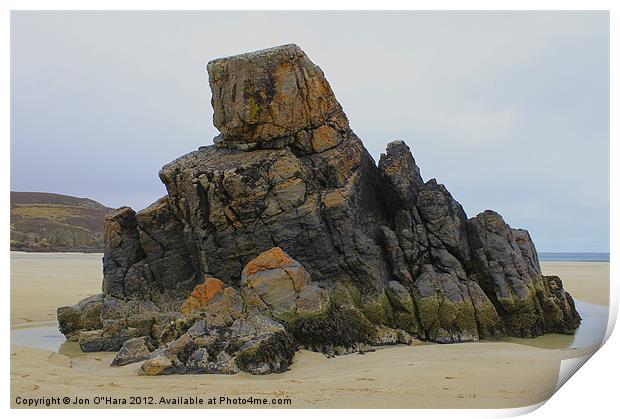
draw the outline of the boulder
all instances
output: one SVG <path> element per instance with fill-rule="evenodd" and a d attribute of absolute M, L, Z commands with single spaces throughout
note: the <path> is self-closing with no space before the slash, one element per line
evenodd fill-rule
<path fill-rule="evenodd" d="M 100 329 L 102 327 L 101 318 L 101 313 L 104 295 L 100 293 L 84 299 L 72 306 L 59 307 L 57 310 L 57 316 L 60 332 L 64 334 L 68 340 L 76 340 L 80 331 L 88 331 Z"/>
<path fill-rule="evenodd" d="M 216 357 L 215 361 L 211 362 L 207 365 L 206 372 L 208 373 L 229 375 L 236 374 L 239 370 L 236 364 L 234 359 L 225 351 L 221 351 Z"/>
<path fill-rule="evenodd" d="M 297 345 L 291 335 L 284 331 L 280 331 L 274 333 L 259 335 L 245 343 L 236 355 L 237 365 L 242 371 L 257 375 L 262 375 L 270 373 L 280 373 L 288 370 L 293 360 Z"/>
<path fill-rule="evenodd" d="M 311 278 L 302 265 L 293 259 L 280 248 L 276 247 L 264 252 L 248 263 L 243 270 L 240 285 L 245 303 L 250 307 L 254 307 L 263 312 L 267 312 L 273 317 L 290 323 L 299 317 L 320 313 L 326 309 L 329 301 L 327 292 L 311 283 Z"/>
<path fill-rule="evenodd" d="M 187 366 L 190 372 L 202 373 L 206 372 L 207 368 L 209 364 L 209 354 L 207 348 L 199 348 L 190 355 L 187 362 Z"/>
<path fill-rule="evenodd" d="M 149 358 L 150 353 L 155 349 L 155 342 L 148 336 L 133 338 L 124 342 L 121 348 L 117 353 L 111 363 L 112 366 L 122 366 L 137 362 L 143 361 Z"/>
<path fill-rule="evenodd" d="M 215 357 L 215 359 L 211 359 L 211 356 L 205 348 L 198 348 L 190 357 L 187 364 L 188 372 L 195 373 L 220 374 L 227 375 L 232 375 L 238 373 L 239 371 L 234 359 L 225 351 L 220 351 Z"/>
<path fill-rule="evenodd" d="M 173 373 L 174 369 L 172 361 L 166 356 L 162 354 L 157 355 L 152 357 L 147 360 L 142 364 L 138 373 L 140 375 L 154 376 L 159 375 L 168 375 Z"/>
<path fill-rule="evenodd" d="M 118 333 L 110 332 L 105 329 L 86 331 L 81 331 L 78 336 L 78 342 L 80 347 L 83 352 L 100 352 L 104 351 L 113 352 L 120 350 L 125 341 L 141 335 L 140 331 L 134 328 L 129 327 L 118 330 Z"/>
<path fill-rule="evenodd" d="M 106 294 L 97 308 L 100 317 L 99 329 L 84 328 L 78 332 L 76 336 L 81 348 L 85 352 L 108 351 L 118 351 L 126 340 L 133 338 L 150 335 L 158 319 L 160 313 L 159 308 L 150 301 L 136 300 L 123 300 Z"/>

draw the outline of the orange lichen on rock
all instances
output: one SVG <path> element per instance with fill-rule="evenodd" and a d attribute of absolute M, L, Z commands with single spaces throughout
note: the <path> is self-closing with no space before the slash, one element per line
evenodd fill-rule
<path fill-rule="evenodd" d="M 224 283 L 219 279 L 205 275 L 205 279 L 204 283 L 197 285 L 191 293 L 187 300 L 182 304 L 181 309 L 182 314 L 185 315 L 197 310 L 204 309 L 208 303 L 223 287 Z"/>
<path fill-rule="evenodd" d="M 279 247 L 274 247 L 262 253 L 247 264 L 243 270 L 243 274 L 248 275 L 264 270 L 280 268 L 289 265 L 297 263 Z"/>

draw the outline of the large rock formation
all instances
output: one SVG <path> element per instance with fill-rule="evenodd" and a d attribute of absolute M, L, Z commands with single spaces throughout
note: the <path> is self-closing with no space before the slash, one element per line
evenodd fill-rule
<path fill-rule="evenodd" d="M 543 277 L 532 241 L 527 231 L 513 229 L 491 210 L 468 219 L 461 205 L 434 179 L 425 182 L 407 145 L 401 141 L 391 142 L 377 165 L 353 131 L 322 72 L 295 44 L 211 61 L 208 66 L 215 125 L 221 132 L 212 146 L 202 147 L 164 166 L 159 174 L 169 194 L 138 214 L 125 206 L 106 218 L 103 294 L 59 311 L 60 328 L 70 339 L 79 340 L 84 350 L 119 350 L 128 339 L 147 336 L 159 345 L 141 368 L 142 375 L 193 372 L 234 373 L 239 369 L 258 374 L 283 371 L 290 365 L 297 344 L 332 355 L 369 350 L 368 344 L 410 343 L 413 338 L 443 343 L 535 336 L 548 332 L 573 333 L 581 321 L 572 300 L 557 277 Z M 141 345 L 136 359 L 143 359 L 145 345 Z"/>

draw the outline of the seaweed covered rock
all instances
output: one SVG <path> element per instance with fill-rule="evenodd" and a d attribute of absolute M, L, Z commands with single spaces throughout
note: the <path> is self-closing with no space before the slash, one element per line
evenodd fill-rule
<path fill-rule="evenodd" d="M 542 275 L 535 247 L 527 230 L 512 229 L 499 215 L 489 210 L 470 219 L 445 186 L 433 179 L 425 181 L 408 146 L 402 141 L 391 142 L 377 164 L 355 134 L 322 71 L 294 44 L 215 60 L 208 64 L 215 126 L 221 131 L 211 146 L 203 146 L 165 165 L 158 174 L 168 194 L 138 213 L 124 206 L 106 217 L 103 294 L 57 310 L 60 328 L 68 339 L 79 340 L 83 350 L 117 350 L 135 338 L 150 337 L 157 345 L 141 368 L 142 374 L 197 373 L 233 373 L 240 370 L 258 374 L 284 371 L 290 366 L 297 345 L 333 355 L 370 351 L 372 344 L 412 343 L 418 339 L 442 343 L 536 336 L 549 332 L 574 333 L 581 320 L 572 299 L 559 278 Z"/>
<path fill-rule="evenodd" d="M 101 313 L 104 296 L 103 294 L 97 294 L 79 301 L 76 305 L 71 306 L 59 307 L 57 310 L 57 317 L 59 325 L 59 329 L 66 337 L 69 341 L 75 341 L 81 331 L 88 331 L 100 329 L 102 327 L 101 318 Z"/>
<path fill-rule="evenodd" d="M 341 307 L 337 308 L 332 308 L 326 312 L 302 318 L 298 320 L 293 324 L 291 329 L 293 334 L 297 341 L 310 349 L 325 352 L 327 348 L 334 346 L 341 346 L 347 348 L 352 347 L 360 343 L 371 343 L 375 334 L 375 328 L 371 322 L 363 315 L 361 311 L 353 307 Z"/>

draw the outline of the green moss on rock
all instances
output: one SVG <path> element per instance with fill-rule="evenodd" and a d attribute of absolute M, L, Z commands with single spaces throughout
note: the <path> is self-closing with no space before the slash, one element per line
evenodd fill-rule
<path fill-rule="evenodd" d="M 367 343 L 371 341 L 375 333 L 375 329 L 373 325 L 358 309 L 351 307 L 332 307 L 330 310 L 322 314 L 310 316 L 299 320 L 292 325 L 291 330 L 294 337 L 302 344 L 311 347 L 341 346 L 346 347 L 350 347 L 356 343 Z"/>
<path fill-rule="evenodd" d="M 374 324 L 377 325 L 394 325 L 394 311 L 385 292 L 382 292 L 376 299 L 370 300 L 362 304 L 362 311 L 366 318 Z"/>
<path fill-rule="evenodd" d="M 268 337 L 254 341 L 247 342 L 240 350 L 236 357 L 236 363 L 240 370 L 254 374 L 262 375 L 262 374 L 283 372 L 287 370 L 291 364 L 295 353 L 297 349 L 297 345 L 291 336 L 286 332 L 276 332 Z"/>

